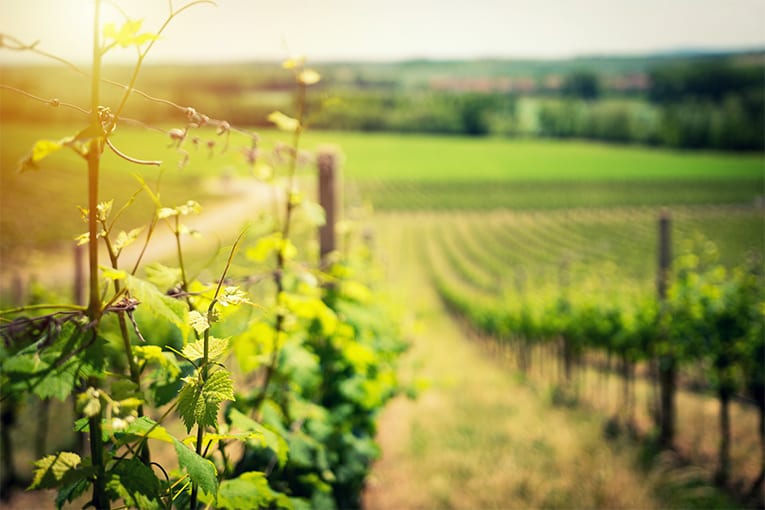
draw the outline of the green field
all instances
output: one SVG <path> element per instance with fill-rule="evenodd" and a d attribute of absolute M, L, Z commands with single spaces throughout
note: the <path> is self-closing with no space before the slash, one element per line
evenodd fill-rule
<path fill-rule="evenodd" d="M 330 132 L 308 132 L 302 146 L 312 151 L 329 144 L 341 148 L 347 198 L 350 203 L 371 202 L 377 209 L 541 209 L 641 205 L 751 204 L 765 195 L 765 175 L 762 155 L 679 152 L 584 142 L 497 139 Z M 0 131 L 0 183 L 4 192 L 0 208 L 1 251 L 7 255 L 15 248 L 50 247 L 79 233 L 81 225 L 76 207 L 84 201 L 84 164 L 71 152 L 63 151 L 42 162 L 40 171 L 16 174 L 17 165 L 38 138 L 58 139 L 77 130 L 68 127 L 5 123 Z M 241 151 L 251 143 L 247 136 L 233 133 L 226 154 L 221 153 L 225 141 L 209 130 L 200 132 L 200 148 L 187 147 L 191 161 L 182 171 L 177 168 L 182 155 L 169 145 L 169 139 L 162 133 L 123 126 L 112 138 L 120 150 L 140 159 L 162 159 L 161 172 L 152 167 L 136 167 L 106 152 L 101 195 L 125 201 L 139 186 L 131 174 L 138 173 L 153 184 L 161 177 L 163 200 L 169 204 L 192 197 L 204 203 L 214 201 L 207 179 L 230 175 L 249 175 Z M 283 135 L 274 131 L 261 131 L 261 146 L 267 152 Z M 144 221 L 139 206 L 125 218 L 126 223 Z M 204 144 L 212 138 L 217 144 L 212 154 Z"/>
<path fill-rule="evenodd" d="M 350 179 L 435 182 L 516 181 L 586 181 L 695 180 L 753 180 L 763 182 L 763 156 L 759 154 L 721 154 L 700 152 L 683 152 L 586 142 L 412 135 L 366 134 L 332 132 L 310 134 L 306 138 L 308 146 L 324 141 L 340 145 L 346 157 L 345 174 Z"/>
<path fill-rule="evenodd" d="M 353 198 L 355 192 L 379 209 L 553 209 L 573 207 L 611 207 L 629 205 L 751 204 L 765 196 L 765 168 L 762 154 L 727 154 L 704 152 L 682 152 L 584 142 L 375 134 L 334 133 L 314 133 L 307 137 L 307 145 L 313 147 L 333 140 L 345 155 L 343 169 Z"/>

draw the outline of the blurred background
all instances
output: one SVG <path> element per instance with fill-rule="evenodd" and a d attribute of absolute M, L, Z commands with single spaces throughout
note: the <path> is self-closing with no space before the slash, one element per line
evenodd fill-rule
<path fill-rule="evenodd" d="M 523 355 L 496 346 L 558 323 L 547 315 L 561 297 L 602 309 L 639 297 L 655 296 L 659 211 L 672 213 L 672 254 L 686 253 L 699 243 L 726 272 L 751 264 L 762 274 L 765 230 L 765 1 L 645 0 L 636 3 L 601 0 L 390 0 L 383 2 L 341 0 L 203 1 L 178 15 L 152 49 L 135 85 L 147 95 L 132 95 L 112 142 L 133 157 L 163 160 L 162 169 L 140 169 L 144 180 L 163 183 L 163 201 L 177 204 L 191 197 L 210 207 L 208 231 L 217 243 L 252 214 L 250 184 L 263 178 L 253 160 L 253 134 L 267 151 L 284 138 L 267 118 L 275 110 L 295 114 L 295 78 L 280 61 L 303 54 L 322 78 L 307 94 L 308 130 L 300 146 L 312 152 L 331 143 L 341 151 L 346 215 L 369 222 L 369 240 L 389 275 L 388 289 L 411 325 L 414 347 L 403 372 L 429 381 L 420 402 L 398 401 L 381 418 L 380 435 L 383 457 L 370 478 L 366 503 L 370 508 L 647 507 L 757 507 L 763 488 L 764 452 L 761 337 L 751 335 L 737 364 L 730 479 L 713 488 L 719 433 L 716 394 L 720 381 L 709 344 L 698 344 L 683 362 L 677 452 L 672 458 L 631 442 L 604 442 L 614 431 L 612 417 L 625 418 L 625 398 L 611 348 L 586 344 L 577 383 L 555 371 L 559 336 Z M 61 285 L 70 277 L 72 240 L 84 230 L 77 208 L 85 199 L 82 160 L 72 153 L 60 152 L 21 174 L 18 165 L 36 141 L 73 135 L 87 125 L 87 112 L 52 102 L 88 107 L 93 1 L 0 0 L 0 272 L 5 301 L 24 301 L 58 273 Z M 119 27 L 126 18 L 143 20 L 140 32 L 156 32 L 179 1 L 104 2 L 103 21 Z M 629 421 L 638 433 L 650 437 L 655 412 L 648 354 L 631 344 L 638 384 Z M 134 69 L 136 50 L 117 47 L 106 54 L 102 102 L 113 107 Z M 135 190 L 134 166 L 107 154 L 101 194 L 125 201 Z M 196 129 L 181 152 L 170 135 L 187 125 L 185 106 L 235 127 L 225 140 L 212 128 Z M 120 218 L 128 229 L 147 220 L 148 198 Z"/>

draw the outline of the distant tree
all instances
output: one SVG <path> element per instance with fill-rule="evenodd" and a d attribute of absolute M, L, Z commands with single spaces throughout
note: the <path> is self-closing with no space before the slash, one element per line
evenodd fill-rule
<path fill-rule="evenodd" d="M 751 66 L 735 65 L 728 60 L 706 60 L 682 66 L 664 66 L 656 68 L 650 72 L 651 87 L 648 95 L 652 101 L 662 103 L 677 102 L 692 99 L 719 103 L 731 95 L 743 95 L 755 90 L 761 93 L 765 84 L 765 75 L 761 66 Z"/>
<path fill-rule="evenodd" d="M 593 100 L 598 98 L 601 94 L 601 86 L 599 78 L 597 74 L 591 71 L 585 70 L 577 70 L 566 76 L 562 85 L 562 92 L 564 96 L 579 98 L 587 100 Z"/>
<path fill-rule="evenodd" d="M 462 122 L 462 129 L 465 134 L 473 136 L 479 136 L 488 134 L 490 129 L 489 122 L 489 112 L 495 105 L 495 98 L 488 95 L 475 93 L 462 96 L 458 102 L 458 109 Z"/>

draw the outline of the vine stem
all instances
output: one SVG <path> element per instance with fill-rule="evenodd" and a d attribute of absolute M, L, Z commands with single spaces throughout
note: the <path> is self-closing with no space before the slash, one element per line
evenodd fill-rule
<path fill-rule="evenodd" d="M 207 317 L 209 325 L 213 322 L 214 310 L 224 281 L 227 275 L 239 246 L 247 231 L 247 226 L 240 233 L 234 243 L 230 252 L 225 266 L 217 285 L 215 292 L 207 310 Z M 210 329 L 209 327 L 204 331 L 203 352 L 203 357 L 200 366 L 200 376 L 203 387 L 206 382 L 209 374 L 209 347 Z M 202 424 L 198 424 L 195 450 L 198 455 L 203 456 L 203 450 L 204 428 Z M 198 494 L 198 485 L 193 482 L 190 498 L 190 509 L 194 510 L 197 506 Z"/>
<path fill-rule="evenodd" d="M 135 361 L 127 325 L 126 317 L 127 312 L 120 309 L 117 313 L 118 322 L 128 364 L 130 379 L 140 390 L 141 384 L 141 375 Z M 117 270 L 119 265 L 119 252 L 115 250 L 110 240 L 111 230 L 104 220 L 102 224 L 105 233 L 104 238 L 111 264 L 113 269 Z M 150 451 L 147 444 L 143 444 L 140 449 L 140 457 L 147 465 L 150 461 Z M 115 279 L 113 283 L 114 287 L 115 295 L 120 295 L 123 291 L 119 280 Z M 138 405 L 137 412 L 139 417 L 144 416 L 143 405 Z"/>
<path fill-rule="evenodd" d="M 286 207 L 284 223 L 281 230 L 282 238 L 282 243 L 277 253 L 277 268 L 274 274 L 276 289 L 277 305 L 281 299 L 284 290 L 283 281 L 283 273 L 286 263 L 284 253 L 290 230 L 291 217 L 295 205 L 292 196 L 295 185 L 295 178 L 300 138 L 302 133 L 305 114 L 306 90 L 306 85 L 298 80 L 298 125 L 293 134 L 292 157 L 288 171 L 288 187 L 286 195 Z M 261 388 L 253 403 L 253 413 L 258 413 L 260 407 L 265 399 L 268 388 L 275 372 L 281 345 L 280 339 L 284 325 L 285 314 L 279 310 L 276 316 L 272 346 L 272 353 L 265 374 Z"/>
<path fill-rule="evenodd" d="M 26 311 L 35 310 L 55 309 L 77 311 L 81 312 L 87 310 L 86 307 L 77 305 L 61 304 L 36 304 L 34 305 L 26 305 L 10 309 L 0 310 L 0 315 L 8 315 Z"/>
<path fill-rule="evenodd" d="M 88 219 L 89 241 L 88 251 L 89 259 L 89 301 L 87 313 L 90 320 L 95 325 L 92 332 L 94 342 L 98 334 L 97 324 L 102 314 L 98 282 L 98 247 L 97 243 L 98 225 L 98 191 L 101 153 L 103 149 L 104 134 L 99 114 L 100 92 L 101 56 L 99 32 L 101 0 L 96 0 L 94 9 L 92 78 L 91 83 L 91 130 L 100 135 L 92 137 L 88 144 L 87 162 L 88 172 Z M 93 483 L 92 505 L 98 509 L 108 509 L 110 505 L 105 485 L 104 449 L 102 435 L 102 417 L 100 412 L 89 418 L 90 451 L 92 464 L 95 469 L 95 477 Z M 91 378 L 91 385 L 96 386 L 97 382 L 95 378 Z"/>

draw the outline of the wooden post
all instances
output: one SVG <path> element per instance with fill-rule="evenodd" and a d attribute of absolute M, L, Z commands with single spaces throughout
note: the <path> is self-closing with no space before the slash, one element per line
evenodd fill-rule
<path fill-rule="evenodd" d="M 75 244 L 73 252 L 74 264 L 73 298 L 75 304 L 83 306 L 85 305 L 85 251 L 83 245 L 79 245 Z"/>
<path fill-rule="evenodd" d="M 669 272 L 671 268 L 671 216 L 668 210 L 665 209 L 661 211 L 659 218 L 659 233 L 658 258 L 657 291 L 659 299 L 663 302 L 666 298 L 669 276 Z"/>
<path fill-rule="evenodd" d="M 675 356 L 670 346 L 666 353 L 662 354 L 658 360 L 658 368 L 660 395 L 659 424 L 659 440 L 662 448 L 672 448 L 675 434 L 676 411 L 675 400 L 677 369 Z M 667 210 L 662 210 L 659 219 L 658 267 L 657 282 L 657 292 L 663 314 L 664 303 L 666 299 L 671 265 L 671 216 Z"/>
<path fill-rule="evenodd" d="M 326 223 L 319 228 L 320 254 L 322 265 L 325 265 L 328 254 L 336 250 L 336 241 L 335 226 L 338 220 L 337 180 L 337 160 L 338 162 L 337 152 L 327 149 L 325 149 L 318 153 L 317 159 L 319 183 L 318 189 L 319 203 L 325 211 Z"/>

